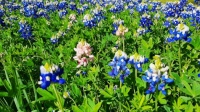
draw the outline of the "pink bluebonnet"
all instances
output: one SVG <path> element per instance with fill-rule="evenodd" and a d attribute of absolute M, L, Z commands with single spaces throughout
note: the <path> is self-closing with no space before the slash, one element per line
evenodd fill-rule
<path fill-rule="evenodd" d="M 114 20 L 113 24 L 114 30 L 113 29 L 112 34 L 116 35 L 116 33 L 118 29 L 118 28 L 120 25 L 121 23 L 123 25 L 124 24 L 124 20 L 119 19 L 115 19 L 117 20 Z M 113 19 L 116 17 L 114 16 L 110 17 Z"/>
<path fill-rule="evenodd" d="M 128 32 L 128 28 L 124 27 L 121 23 L 116 32 L 117 37 L 118 36 L 124 36 L 125 33 Z"/>
<path fill-rule="evenodd" d="M 149 67 L 151 67 L 147 70 L 146 71 L 144 76 L 142 76 L 142 79 L 148 83 L 149 83 L 149 87 L 147 91 L 146 90 L 146 94 L 150 94 L 155 92 L 156 91 L 156 87 L 158 86 L 158 90 L 162 92 L 165 96 L 167 93 L 165 89 L 165 85 L 173 82 L 173 79 L 169 78 L 168 73 L 168 71 L 169 67 L 164 65 L 161 61 L 160 56 L 156 55 L 155 57 L 154 55 L 155 63 L 151 63 Z"/>
<path fill-rule="evenodd" d="M 92 49 L 90 45 L 91 44 L 89 44 L 85 41 L 83 40 L 78 43 L 76 48 L 73 49 L 76 51 L 76 56 L 72 57 L 74 58 L 74 60 L 78 61 L 78 65 L 77 68 L 81 67 L 82 66 L 86 66 L 88 63 L 89 62 L 93 61 L 94 57 L 91 53 L 92 53 Z"/>
<path fill-rule="evenodd" d="M 112 67 L 112 70 L 108 73 L 112 78 L 113 76 L 113 78 L 118 76 L 120 73 L 120 76 L 119 77 L 121 82 L 124 83 L 124 79 L 128 76 L 129 76 L 130 72 L 129 68 L 126 66 L 128 61 L 128 58 L 126 53 L 120 50 L 118 50 L 115 54 L 114 58 L 113 58 L 112 62 L 108 63 L 110 64 L 108 65 Z"/>
<path fill-rule="evenodd" d="M 54 65 L 51 65 L 47 63 L 43 66 L 44 65 L 40 66 L 40 74 L 41 72 L 40 77 L 40 81 L 38 83 L 41 87 L 43 89 L 47 89 L 47 87 L 49 87 L 51 83 L 55 83 L 64 84 L 66 81 L 62 78 L 61 77 L 62 73 L 63 75 L 63 69 L 59 68 L 58 66 L 53 64 Z"/>
<path fill-rule="evenodd" d="M 148 62 L 148 58 L 144 58 L 146 57 L 140 55 L 137 53 L 133 54 L 135 55 L 130 56 L 128 63 L 132 64 L 133 66 L 134 64 L 135 69 L 136 69 L 141 72 L 142 72 L 142 66 L 143 64 Z"/>

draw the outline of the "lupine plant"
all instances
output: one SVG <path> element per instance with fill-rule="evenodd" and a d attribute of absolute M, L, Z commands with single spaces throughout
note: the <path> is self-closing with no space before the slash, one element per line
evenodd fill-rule
<path fill-rule="evenodd" d="M 0 0 L 0 101 L 0 112 L 166 112 L 200 112 L 200 36 L 200 4 L 199 0 L 132 0 L 16 0 Z"/>

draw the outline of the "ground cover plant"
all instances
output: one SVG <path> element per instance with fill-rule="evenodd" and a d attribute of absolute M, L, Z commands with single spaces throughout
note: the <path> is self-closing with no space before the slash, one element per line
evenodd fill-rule
<path fill-rule="evenodd" d="M 3 0 L 0 3 L 0 103 L 0 112 L 144 112 L 200 112 L 200 55 L 200 30 L 200 1 L 196 0 L 192 1 L 182 0 L 173 2 L 163 1 L 165 2 L 145 0 L 101 0 L 56 0 L 52 1 L 32 0 L 11 1 Z"/>

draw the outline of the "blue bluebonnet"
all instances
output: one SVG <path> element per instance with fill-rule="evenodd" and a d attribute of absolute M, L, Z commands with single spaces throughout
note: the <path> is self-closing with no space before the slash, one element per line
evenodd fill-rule
<path fill-rule="evenodd" d="M 76 10 L 77 8 L 75 3 L 74 2 L 70 2 L 69 4 L 69 8 L 72 10 Z"/>
<path fill-rule="evenodd" d="M 59 13 L 59 17 L 62 18 L 65 16 L 66 16 L 67 12 L 68 14 L 67 10 L 60 10 Z"/>
<path fill-rule="evenodd" d="M 173 42 L 181 40 L 183 40 L 187 42 L 190 42 L 192 40 L 189 36 L 191 35 L 189 31 L 189 27 L 182 23 L 180 25 L 179 23 L 177 27 L 176 25 L 176 29 L 170 29 L 169 32 L 171 36 L 172 37 L 169 37 L 165 40 L 168 42 Z"/>
<path fill-rule="evenodd" d="M 148 28 L 146 29 L 150 30 L 150 28 L 153 24 L 152 19 L 151 21 L 150 15 L 149 15 L 145 13 L 145 14 L 142 15 L 140 21 L 140 26 L 144 28 Z"/>
<path fill-rule="evenodd" d="M 130 71 L 128 67 L 126 66 L 128 61 L 128 57 L 127 57 L 126 53 L 120 50 L 118 50 L 115 54 L 114 58 L 113 58 L 112 62 L 108 63 L 110 64 L 108 65 L 112 67 L 112 69 L 108 74 L 112 77 L 117 77 L 120 73 L 120 76 L 119 77 L 121 82 L 124 83 L 124 79 L 130 74 Z"/>
<path fill-rule="evenodd" d="M 49 12 L 53 12 L 57 10 L 57 7 L 58 1 L 53 1 L 55 2 L 46 2 L 45 7 L 46 11 Z"/>
<path fill-rule="evenodd" d="M 47 62 L 44 66 L 40 66 L 40 74 L 41 72 L 40 77 L 40 81 L 38 83 L 41 87 L 43 89 L 47 89 L 47 87 L 49 87 L 51 83 L 56 83 L 63 84 L 67 82 L 62 78 L 61 77 L 61 76 L 63 73 L 64 72 L 63 69 L 60 68 L 56 65 L 49 65 Z"/>
<path fill-rule="evenodd" d="M 19 22 L 19 24 L 20 28 L 18 32 L 19 32 L 21 37 L 25 39 L 31 39 L 32 35 L 32 28 L 31 27 L 26 21 L 22 20 Z"/>
<path fill-rule="evenodd" d="M 52 36 L 51 39 L 50 39 L 52 44 L 54 44 L 58 43 L 60 37 L 65 35 L 66 34 L 62 31 L 59 31 L 57 34 Z"/>
<path fill-rule="evenodd" d="M 97 25 L 97 21 L 95 21 L 95 20 L 90 14 L 86 14 L 84 17 L 83 21 L 84 25 L 85 26 L 91 28 Z"/>
<path fill-rule="evenodd" d="M 146 57 L 140 55 L 137 53 L 133 54 L 135 55 L 130 56 L 128 63 L 132 64 L 133 66 L 134 64 L 135 69 L 136 69 L 141 72 L 142 72 L 142 66 L 143 64 L 148 62 L 148 58 L 144 58 Z"/>
<path fill-rule="evenodd" d="M 119 13 L 124 10 L 124 5 L 120 3 L 118 3 L 114 4 L 110 9 L 110 12 L 117 13 Z"/>
<path fill-rule="evenodd" d="M 164 21 L 163 25 L 167 28 L 169 28 L 171 25 L 171 18 L 167 18 L 166 21 Z"/>
<path fill-rule="evenodd" d="M 168 71 L 169 67 L 164 65 L 161 61 L 160 57 L 161 56 L 157 55 L 155 56 L 154 57 L 155 63 L 152 63 L 150 64 L 150 68 L 147 70 L 146 71 L 144 76 L 142 76 L 142 78 L 145 82 L 149 83 L 149 87 L 147 91 L 146 90 L 146 94 L 150 94 L 155 92 L 156 91 L 156 87 L 158 86 L 158 90 L 162 92 L 165 96 L 167 93 L 165 89 L 165 85 L 168 84 L 172 83 L 173 81 L 173 79 L 169 78 L 168 73 Z"/>
<path fill-rule="evenodd" d="M 60 1 L 57 6 L 57 7 L 59 10 L 63 10 L 67 8 L 67 2 L 65 1 Z"/>
<path fill-rule="evenodd" d="M 142 4 L 138 4 L 136 8 L 137 11 L 142 14 L 142 13 L 146 13 L 148 10 L 148 5 L 145 3 L 140 3 Z"/>
<path fill-rule="evenodd" d="M 104 19 L 106 17 L 103 15 L 104 11 L 103 13 L 103 8 L 101 6 L 97 5 L 97 6 L 92 12 L 94 16 L 95 21 L 100 22 L 100 20 Z"/>

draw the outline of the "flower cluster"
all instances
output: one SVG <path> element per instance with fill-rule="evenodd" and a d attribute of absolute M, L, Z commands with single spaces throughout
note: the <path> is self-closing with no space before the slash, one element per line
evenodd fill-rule
<path fill-rule="evenodd" d="M 153 26 L 153 23 L 150 17 L 150 15 L 149 15 L 145 13 L 145 14 L 142 15 L 140 22 L 140 26 L 144 28 L 147 28 L 149 31 L 152 24 Z"/>
<path fill-rule="evenodd" d="M 130 74 L 130 71 L 126 65 L 127 65 L 128 59 L 127 54 L 124 52 L 120 50 L 118 50 L 115 54 L 114 58 L 113 58 L 112 62 L 108 63 L 110 64 L 108 65 L 112 67 L 112 70 L 108 73 L 111 77 L 115 77 L 119 75 L 117 74 L 120 74 L 120 80 L 123 84 L 124 83 L 124 79 Z"/>
<path fill-rule="evenodd" d="M 93 61 L 94 57 L 91 53 L 92 53 L 92 50 L 90 44 L 89 44 L 85 41 L 83 40 L 78 43 L 76 48 L 73 49 L 76 51 L 76 56 L 72 57 L 74 58 L 74 60 L 78 61 L 78 65 L 77 68 L 81 67 L 82 66 L 86 66 L 88 63 L 89 62 Z"/>
<path fill-rule="evenodd" d="M 96 22 L 95 18 L 93 18 L 90 14 L 86 14 L 84 17 L 83 22 L 85 26 L 91 28 L 97 25 L 97 20 Z"/>
<path fill-rule="evenodd" d="M 179 40 L 183 40 L 187 42 L 190 42 L 192 40 L 189 36 L 191 35 L 189 31 L 189 27 L 182 23 L 180 23 L 180 25 L 179 23 L 177 27 L 176 25 L 176 29 L 170 29 L 169 32 L 171 36 L 172 34 L 172 37 L 168 37 L 167 40 L 167 42 L 174 42 Z"/>
<path fill-rule="evenodd" d="M 112 33 L 113 34 L 115 35 L 117 31 L 119 26 L 124 24 L 124 20 L 118 19 L 116 20 L 114 20 L 113 25 L 114 29 Z M 113 18 L 114 18 L 114 17 L 113 16 Z"/>
<path fill-rule="evenodd" d="M 20 28 L 18 32 L 19 32 L 22 38 L 27 39 L 31 39 L 32 35 L 32 30 L 31 32 L 32 28 L 31 27 L 26 21 L 22 20 L 19 22 L 19 24 Z"/>
<path fill-rule="evenodd" d="M 64 84 L 66 81 L 62 78 L 61 77 L 61 76 L 63 73 L 64 72 L 62 68 L 61 70 L 57 65 L 52 64 L 54 65 L 50 65 L 47 63 L 43 66 L 44 65 L 40 66 L 40 74 L 41 72 L 40 77 L 40 81 L 38 83 L 41 87 L 43 89 L 47 89 L 45 88 L 49 87 L 52 82 L 55 83 Z"/>
<path fill-rule="evenodd" d="M 137 53 L 133 54 L 135 55 L 130 56 L 128 63 L 132 64 L 133 66 L 134 64 L 135 69 L 136 69 L 141 72 L 142 72 L 142 66 L 143 64 L 148 62 L 148 58 L 144 58 L 146 57 L 140 55 Z"/>
<path fill-rule="evenodd" d="M 165 85 L 173 82 L 173 81 L 168 75 L 168 71 L 169 67 L 164 65 L 161 61 L 160 56 L 156 55 L 157 56 L 154 56 L 155 63 L 151 63 L 149 67 L 150 67 L 147 71 L 146 69 L 145 76 L 142 76 L 142 79 L 147 82 L 149 83 L 149 87 L 147 91 L 146 90 L 146 94 L 150 94 L 155 92 L 156 91 L 156 87 L 158 83 L 158 90 L 162 92 L 165 96 L 167 93 L 165 89 Z"/>
<path fill-rule="evenodd" d="M 124 27 L 121 23 L 116 32 L 117 37 L 118 36 L 124 36 L 125 33 L 128 32 L 128 28 Z"/>

